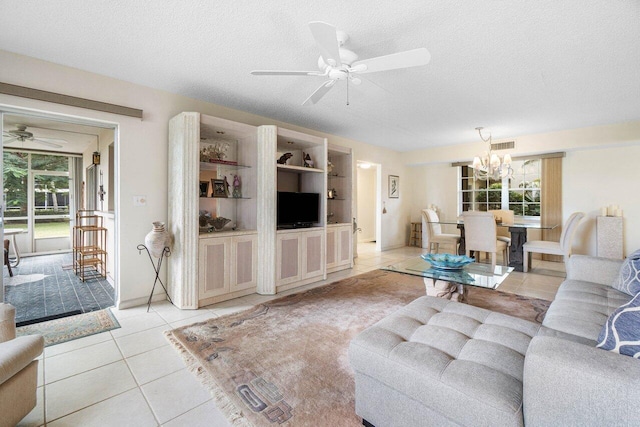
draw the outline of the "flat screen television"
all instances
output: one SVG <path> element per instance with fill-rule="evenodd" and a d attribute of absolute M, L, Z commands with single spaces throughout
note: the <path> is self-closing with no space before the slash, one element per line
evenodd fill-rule
<path fill-rule="evenodd" d="M 320 194 L 316 193 L 286 192 L 277 192 L 277 226 L 283 228 L 311 227 L 315 223 L 319 223 L 319 216 Z"/>

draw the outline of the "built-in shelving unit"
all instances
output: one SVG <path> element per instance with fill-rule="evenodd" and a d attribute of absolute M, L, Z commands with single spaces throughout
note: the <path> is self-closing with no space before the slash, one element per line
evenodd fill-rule
<path fill-rule="evenodd" d="M 196 113 L 182 113 L 170 120 L 169 183 L 169 210 L 168 227 L 174 239 L 171 258 L 167 262 L 169 291 L 174 304 L 180 308 L 194 308 L 251 293 L 272 294 L 326 278 L 327 272 L 352 266 L 351 237 L 352 170 L 349 166 L 352 151 L 338 148 L 332 150 L 336 175 L 327 175 L 328 156 L 327 139 L 271 125 L 256 127 Z M 319 194 L 319 220 L 307 228 L 277 229 L 277 191 Z M 200 227 L 200 214 L 206 212 L 213 217 L 223 217 L 231 220 L 221 232 Z M 327 181 L 342 194 L 328 199 Z M 241 183 L 240 193 L 233 191 L 236 175 Z M 328 220 L 328 210 L 334 213 Z"/>
<path fill-rule="evenodd" d="M 277 134 L 276 151 L 273 156 L 276 164 L 276 191 L 315 193 L 320 194 L 320 220 L 308 228 L 277 230 L 276 235 L 276 291 L 281 291 L 326 278 L 325 252 L 326 248 L 326 211 L 327 205 L 325 197 L 326 191 L 326 179 L 327 145 L 326 139 L 278 127 Z M 290 155 L 285 164 L 276 163 L 283 155 Z"/>
<path fill-rule="evenodd" d="M 193 308 L 248 294 L 255 293 L 257 280 L 257 167 L 257 127 L 192 112 L 179 114 L 170 121 L 169 182 L 169 202 L 168 225 L 174 240 L 171 259 L 168 263 L 169 289 L 173 302 L 180 308 Z M 221 231 L 215 231 L 210 226 L 200 227 L 200 216 L 206 211 L 212 218 L 221 217 L 231 220 Z M 239 176 L 241 197 L 233 197 L 233 179 Z M 216 184 L 224 181 L 225 176 L 229 187 L 219 185 L 215 194 Z M 210 158 L 214 151 L 220 158 Z"/>
<path fill-rule="evenodd" d="M 353 228 L 352 224 L 353 200 L 353 158 L 351 149 L 329 145 L 328 150 L 327 177 L 327 250 L 326 256 L 327 272 L 331 272 L 353 267 Z"/>

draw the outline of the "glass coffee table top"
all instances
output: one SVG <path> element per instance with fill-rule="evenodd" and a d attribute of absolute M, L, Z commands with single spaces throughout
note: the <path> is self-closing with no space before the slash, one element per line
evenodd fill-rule
<path fill-rule="evenodd" d="M 515 268 L 497 265 L 492 273 L 490 264 L 474 263 L 469 264 L 459 270 L 446 270 L 433 268 L 431 264 L 419 257 L 416 257 L 382 268 L 384 270 L 413 275 L 431 279 L 444 281 L 461 285 L 469 285 L 492 289 L 496 289 Z"/>

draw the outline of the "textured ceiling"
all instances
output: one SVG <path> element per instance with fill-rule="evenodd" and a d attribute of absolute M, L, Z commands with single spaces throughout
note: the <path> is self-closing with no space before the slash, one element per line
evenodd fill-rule
<path fill-rule="evenodd" d="M 640 120 L 640 2 L 636 0 L 549 0 L 525 1 L 325 0 L 313 3 L 296 0 L 147 0 L 68 0 L 48 1 L 0 0 L 0 49 L 10 51 L 223 105 L 309 128 L 403 151 L 479 140 L 473 128 L 481 125 L 492 129 L 494 138 L 629 121 Z M 368 74 L 360 87 L 349 86 L 349 106 L 345 82 L 340 82 L 318 104 L 304 108 L 301 104 L 323 81 L 322 77 L 298 76 L 253 76 L 248 73 L 255 69 L 315 70 L 319 53 L 307 25 L 315 19 L 331 23 L 351 36 L 347 46 L 363 59 L 426 46 L 433 58 L 428 66 Z"/>

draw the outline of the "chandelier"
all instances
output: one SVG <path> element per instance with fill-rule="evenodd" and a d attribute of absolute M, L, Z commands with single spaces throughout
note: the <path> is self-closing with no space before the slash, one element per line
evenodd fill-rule
<path fill-rule="evenodd" d="M 474 156 L 472 167 L 474 170 L 474 178 L 477 179 L 489 180 L 490 179 L 497 180 L 508 177 L 512 177 L 513 173 L 513 169 L 511 167 L 512 160 L 510 154 L 505 154 L 503 158 L 492 152 L 492 137 L 490 131 L 488 138 L 483 137 L 482 133 L 483 127 L 477 127 L 476 129 L 478 132 L 481 139 L 485 142 L 489 142 L 489 150 L 484 152 L 483 157 Z"/>

